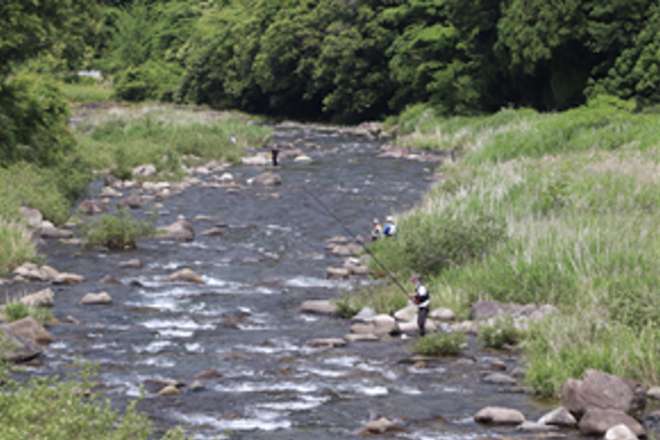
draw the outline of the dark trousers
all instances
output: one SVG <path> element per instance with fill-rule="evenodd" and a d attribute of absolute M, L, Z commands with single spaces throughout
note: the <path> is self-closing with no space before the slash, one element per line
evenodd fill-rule
<path fill-rule="evenodd" d="M 417 318 L 419 333 L 420 336 L 425 336 L 426 332 L 426 331 L 425 327 L 427 318 L 429 313 L 429 308 L 425 307 L 423 307 L 418 309 L 418 316 Z"/>
<path fill-rule="evenodd" d="M 279 149 L 272 149 L 271 152 L 272 165 L 274 166 L 278 166 L 278 161 Z"/>

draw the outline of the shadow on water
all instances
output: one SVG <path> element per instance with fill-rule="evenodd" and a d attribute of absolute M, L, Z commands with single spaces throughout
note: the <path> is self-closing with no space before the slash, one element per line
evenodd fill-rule
<path fill-rule="evenodd" d="M 52 329 L 58 341 L 49 347 L 42 372 L 63 372 L 76 358 L 99 363 L 104 390 L 119 406 L 140 395 L 140 386 L 150 379 L 173 379 L 190 384 L 197 373 L 210 367 L 218 370 L 223 377 L 209 380 L 197 392 L 185 387 L 179 397 L 158 397 L 149 389 L 139 407 L 151 415 L 161 429 L 179 424 L 197 438 L 266 439 L 347 439 L 375 413 L 400 420 L 406 428 L 396 438 L 421 439 L 475 438 L 499 433 L 474 424 L 470 417 L 485 405 L 504 405 L 521 409 L 529 418 L 539 416 L 544 409 L 522 394 L 500 393 L 496 386 L 479 384 L 480 364 L 464 359 L 442 359 L 421 370 L 400 361 L 409 355 L 408 340 L 360 343 L 326 351 L 307 349 L 304 342 L 315 337 L 340 337 L 348 332 L 348 321 L 303 315 L 296 310 L 303 300 L 336 297 L 341 289 L 350 288 L 350 284 L 325 280 L 325 268 L 340 261 L 324 252 L 325 239 L 342 234 L 341 226 L 317 209 L 301 187 L 321 198 L 352 230 L 367 233 L 371 219 L 409 208 L 418 201 L 432 179 L 432 166 L 420 162 L 378 158 L 380 143 L 358 136 L 297 126 L 277 128 L 274 141 L 300 143 L 312 163 L 285 161 L 279 171 L 284 185 L 272 188 L 245 187 L 236 193 L 216 188 L 194 187 L 165 201 L 158 223 L 168 224 L 181 214 L 190 219 L 203 214 L 229 226 L 223 237 L 199 237 L 192 243 L 146 241 L 134 252 L 120 254 L 94 251 L 74 252 L 70 246 L 50 242 L 45 249 L 50 262 L 60 270 L 84 274 L 86 283 L 56 290 L 56 317 L 74 316 L 80 325 L 62 324 Z M 184 266 L 204 275 L 205 285 L 165 283 L 164 276 Z M 115 300 L 112 306 L 88 307 L 77 304 L 84 293 L 107 290 Z M 263 171 L 260 167 L 239 166 L 230 170 L 241 183 Z M 118 262 L 136 257 L 146 262 L 143 269 L 120 269 Z M 122 285 L 100 285 L 99 280 L 108 273 L 122 280 Z M 213 224 L 199 221 L 194 224 L 198 232 Z"/>

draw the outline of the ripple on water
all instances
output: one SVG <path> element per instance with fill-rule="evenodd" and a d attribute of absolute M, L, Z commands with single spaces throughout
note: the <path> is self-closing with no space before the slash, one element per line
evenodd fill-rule
<path fill-rule="evenodd" d="M 282 381 L 280 382 L 244 382 L 233 384 L 219 384 L 214 387 L 215 391 L 227 393 L 269 393 L 294 392 L 302 394 L 307 394 L 319 391 L 319 385 L 314 383 L 308 382 L 298 383 L 287 381 Z"/>
<path fill-rule="evenodd" d="M 330 398 L 326 397 L 310 395 L 302 395 L 298 400 L 286 401 L 262 402 L 255 405 L 256 407 L 278 411 L 288 411 L 286 412 L 304 411 L 312 409 L 317 407 L 330 400 Z"/>
<path fill-rule="evenodd" d="M 185 414 L 178 412 L 173 412 L 172 417 L 178 422 L 194 426 L 211 428 L 220 431 L 253 431 L 257 430 L 266 431 L 272 431 L 291 428 L 292 424 L 288 419 L 284 418 L 278 413 L 267 413 L 255 414 L 255 417 L 228 419 L 224 419 L 201 413 Z"/>

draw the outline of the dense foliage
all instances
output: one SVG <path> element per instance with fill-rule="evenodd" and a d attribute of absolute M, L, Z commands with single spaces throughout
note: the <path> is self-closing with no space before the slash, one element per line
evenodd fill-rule
<path fill-rule="evenodd" d="M 540 109 L 563 109 L 584 103 L 588 96 L 605 92 L 625 98 L 637 98 L 641 105 L 658 103 L 660 7 L 655 0 L 566 1 L 560 6 L 539 0 L 481 0 L 468 3 L 460 0 L 289 0 L 281 3 L 267 0 L 231 0 L 202 3 L 174 0 L 163 2 L 136 1 L 119 15 L 108 54 L 110 70 L 117 74 L 118 95 L 126 99 L 158 98 L 187 100 L 222 107 L 236 107 L 254 112 L 351 120 L 379 117 L 420 101 L 429 102 L 445 113 L 470 113 L 495 110 L 508 105 L 534 107 Z"/>

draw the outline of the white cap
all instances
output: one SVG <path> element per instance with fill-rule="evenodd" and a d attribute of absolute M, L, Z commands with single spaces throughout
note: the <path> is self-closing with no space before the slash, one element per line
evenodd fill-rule
<path fill-rule="evenodd" d="M 387 216 L 386 219 L 387 222 L 389 222 L 393 223 L 394 221 L 394 217 L 392 216 Z"/>

